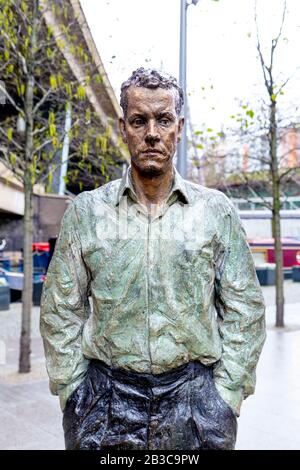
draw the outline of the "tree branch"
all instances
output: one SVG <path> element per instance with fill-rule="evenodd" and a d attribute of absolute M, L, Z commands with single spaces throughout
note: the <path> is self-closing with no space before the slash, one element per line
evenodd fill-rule
<path fill-rule="evenodd" d="M 35 114 L 41 106 L 42 106 L 52 93 L 53 91 L 50 89 L 48 89 L 48 90 L 40 100 L 35 106 L 33 110 L 33 115 L 35 115 Z"/>
<path fill-rule="evenodd" d="M 34 137 L 39 134 L 43 132 L 47 129 L 47 126 L 42 127 L 41 129 L 37 129 L 33 132 L 32 136 L 33 134 L 33 138 Z"/>
<path fill-rule="evenodd" d="M 274 44 L 273 49 L 276 50 L 274 49 L 278 46 L 277 45 L 282 33 L 283 27 L 285 20 L 287 4 L 286 6 L 286 0 L 284 1 L 284 5 L 282 17 L 281 24 L 279 32 L 277 36 L 272 42 Z"/>
<path fill-rule="evenodd" d="M 11 46 L 15 53 L 19 58 L 21 62 L 23 69 L 24 74 L 26 75 L 28 74 L 28 70 L 26 60 L 24 56 L 18 51 L 16 45 L 12 42 L 10 38 L 4 30 L 2 29 L 1 33 L 6 39 L 6 40 L 10 42 Z"/>
<path fill-rule="evenodd" d="M 265 85 L 269 93 L 270 95 L 271 93 L 271 88 L 266 75 L 266 69 L 269 73 L 269 70 L 265 63 L 261 49 L 261 45 L 260 43 L 258 26 L 257 15 L 257 0 L 255 0 L 255 13 L 254 17 L 256 29 L 257 44 L 257 48 L 259 55 L 261 65 L 263 73 Z"/>
<path fill-rule="evenodd" d="M 38 153 L 45 147 L 50 144 L 51 144 L 52 140 L 52 138 L 50 139 L 45 140 L 42 144 L 36 147 L 34 147 L 33 151 L 34 153 Z"/>
<path fill-rule="evenodd" d="M 4 137 L 5 135 L 5 138 L 9 140 L 9 142 L 13 143 L 15 147 L 19 150 L 23 152 L 23 147 L 16 142 L 15 139 L 12 138 L 10 139 L 7 138 L 7 135 L 4 130 L 0 127 L 0 132 Z"/>
<path fill-rule="evenodd" d="M 291 167 L 279 176 L 279 181 L 283 181 L 281 180 L 290 173 L 294 171 L 298 168 L 300 167 Z"/>
<path fill-rule="evenodd" d="M 14 100 L 8 92 L 5 87 L 2 86 L 1 81 L 0 82 L 0 89 L 1 93 L 3 93 L 8 100 L 18 112 L 22 115 L 24 115 L 24 111 L 16 104 Z"/>

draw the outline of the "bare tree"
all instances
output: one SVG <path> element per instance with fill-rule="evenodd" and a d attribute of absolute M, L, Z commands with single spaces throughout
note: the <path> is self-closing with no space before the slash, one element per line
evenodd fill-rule
<path fill-rule="evenodd" d="M 195 144 L 203 151 L 203 156 L 197 164 L 206 177 L 206 184 L 224 188 L 234 184 L 247 186 L 253 197 L 258 198 L 262 206 L 270 210 L 272 215 L 272 233 L 275 245 L 276 281 L 276 327 L 284 327 L 284 293 L 280 211 L 285 198 L 286 189 L 291 188 L 291 183 L 295 184 L 299 195 L 300 180 L 299 175 L 300 166 L 299 155 L 300 128 L 299 107 L 294 105 L 292 109 L 281 109 L 278 105 L 278 97 L 284 94 L 287 85 L 294 76 L 294 72 L 286 78 L 281 78 L 275 72 L 275 65 L 278 46 L 282 41 L 283 30 L 286 18 L 287 9 L 286 0 L 284 0 L 280 24 L 276 37 L 272 39 L 268 58 L 263 50 L 258 26 L 257 1 L 255 6 L 256 45 L 259 61 L 263 75 L 263 81 L 267 99 L 261 96 L 258 107 L 240 103 L 240 111 L 231 117 L 235 125 L 219 133 L 204 127 L 194 133 Z M 243 156 L 240 148 L 245 145 Z M 295 71 L 300 68 L 296 66 Z"/>

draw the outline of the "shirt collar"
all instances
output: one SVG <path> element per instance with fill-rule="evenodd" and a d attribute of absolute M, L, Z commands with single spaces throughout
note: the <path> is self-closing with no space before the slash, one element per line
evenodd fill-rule
<path fill-rule="evenodd" d="M 172 195 L 177 192 L 182 198 L 183 202 L 187 204 L 190 202 L 188 193 L 185 181 L 181 176 L 177 170 L 175 166 L 173 166 L 174 175 L 173 184 L 169 195 L 167 201 L 171 199 Z M 115 205 L 118 205 L 123 195 L 128 191 L 131 193 L 131 197 L 137 202 L 137 197 L 133 186 L 131 174 L 131 164 L 127 169 L 122 178 L 120 184 L 116 200 Z"/>

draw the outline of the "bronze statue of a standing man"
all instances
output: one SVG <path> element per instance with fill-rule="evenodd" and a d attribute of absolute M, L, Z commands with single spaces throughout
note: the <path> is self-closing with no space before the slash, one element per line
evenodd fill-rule
<path fill-rule="evenodd" d="M 52 394 L 60 395 L 66 449 L 234 449 L 238 417 L 242 400 L 254 391 L 256 366 L 265 338 L 264 302 L 243 227 L 231 202 L 223 193 L 183 180 L 174 167 L 173 159 L 185 120 L 180 115 L 183 98 L 182 91 L 173 77 L 158 71 L 138 68 L 121 87 L 121 104 L 124 114 L 119 128 L 131 155 L 131 164 L 123 178 L 77 196 L 65 213 L 59 238 L 44 287 L 41 314 L 41 327 Z"/>

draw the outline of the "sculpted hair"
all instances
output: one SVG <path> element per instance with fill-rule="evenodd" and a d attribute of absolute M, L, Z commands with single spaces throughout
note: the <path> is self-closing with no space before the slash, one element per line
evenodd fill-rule
<path fill-rule="evenodd" d="M 122 83 L 121 88 L 121 96 L 120 103 L 125 118 L 127 114 L 128 102 L 127 92 L 130 86 L 138 87 L 142 87 L 152 89 L 160 88 L 165 89 L 175 90 L 175 97 L 176 101 L 175 106 L 176 112 L 179 117 L 181 109 L 184 102 L 184 98 L 183 91 L 174 77 L 161 71 L 154 69 L 145 69 L 141 67 L 132 72 L 132 74 L 126 81 Z"/>

